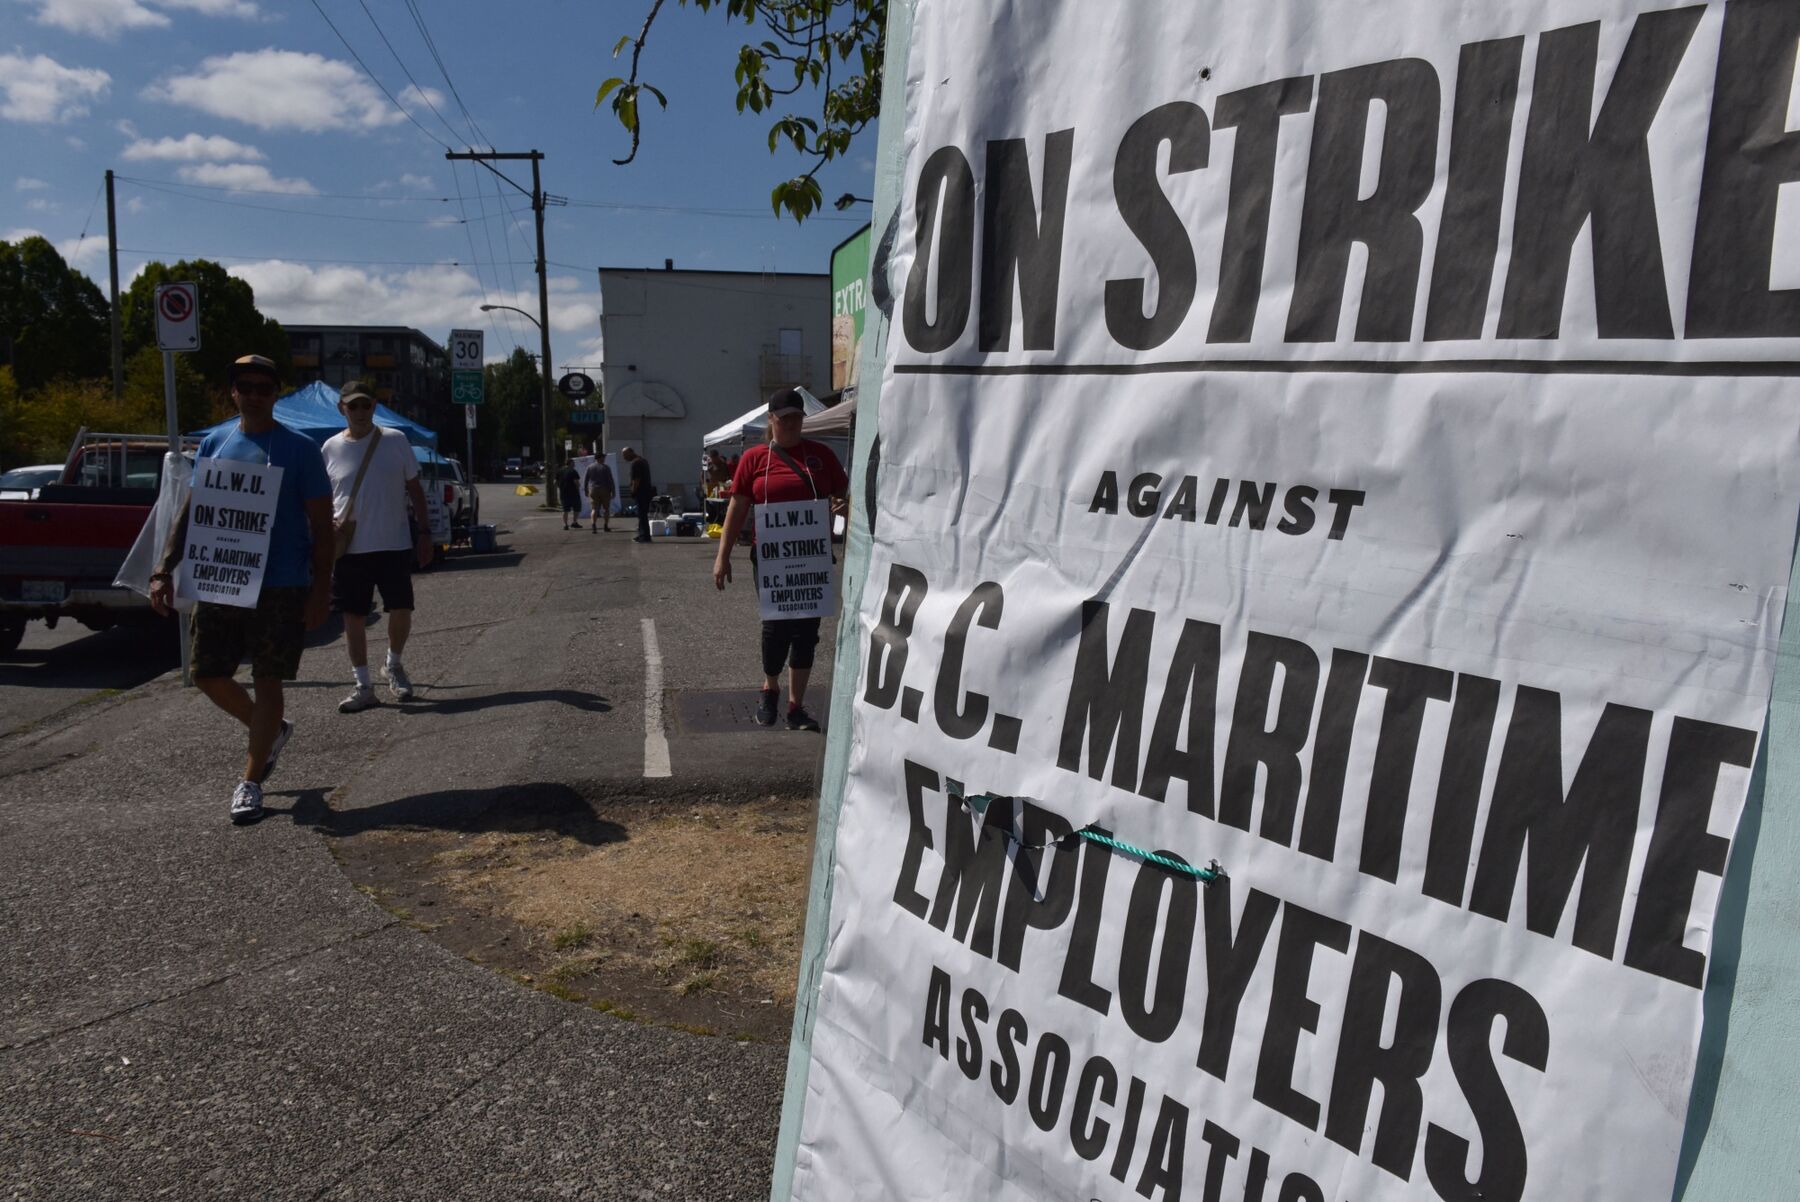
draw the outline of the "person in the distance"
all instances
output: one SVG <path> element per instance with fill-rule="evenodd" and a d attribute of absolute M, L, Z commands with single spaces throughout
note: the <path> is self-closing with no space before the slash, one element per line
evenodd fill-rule
<path fill-rule="evenodd" d="M 722 591 L 732 578 L 730 555 L 754 505 L 829 498 L 834 515 L 846 510 L 849 481 L 842 465 L 829 447 L 801 436 L 805 405 L 799 390 L 789 389 L 773 394 L 769 401 L 769 443 L 752 447 L 743 454 L 733 475 L 731 496 L 713 569 L 715 586 Z M 765 678 L 755 718 L 761 725 L 774 725 L 780 701 L 780 675 L 785 665 L 790 675 L 786 727 L 791 730 L 819 731 L 819 723 L 805 710 L 804 699 L 822 621 L 821 617 L 764 620 L 762 624 L 762 658 Z M 754 577 L 755 547 L 752 540 L 752 564 Z"/>

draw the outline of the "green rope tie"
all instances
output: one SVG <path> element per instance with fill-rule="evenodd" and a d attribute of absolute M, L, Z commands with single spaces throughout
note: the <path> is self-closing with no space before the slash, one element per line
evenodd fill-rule
<path fill-rule="evenodd" d="M 1216 860 L 1203 867 L 1197 867 L 1117 839 L 1100 831 L 1094 824 L 1070 833 L 1066 838 L 1079 838 L 1158 866 L 1168 871 L 1191 877 L 1205 884 L 1218 879 L 1225 874 Z M 964 795 L 959 787 L 952 782 L 947 792 L 977 817 L 985 817 L 986 810 L 994 803 L 1012 801 L 1012 797 L 992 794 Z M 1023 845 L 1023 840 L 1011 832 L 1005 832 L 1007 837 Z"/>

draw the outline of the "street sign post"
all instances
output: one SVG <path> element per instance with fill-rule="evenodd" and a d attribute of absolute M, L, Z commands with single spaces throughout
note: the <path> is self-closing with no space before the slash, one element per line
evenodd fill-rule
<path fill-rule="evenodd" d="M 189 282 L 160 285 L 155 290 L 158 347 L 166 353 L 194 351 L 200 349 L 200 340 L 197 284 Z"/>
<path fill-rule="evenodd" d="M 468 405 L 477 405 L 484 402 L 484 332 L 479 330 L 452 330 L 450 337 L 451 379 L 451 402 Z"/>
<path fill-rule="evenodd" d="M 197 351 L 201 343 L 199 324 L 198 288 L 194 282 L 180 282 L 157 286 L 154 294 L 158 346 L 163 356 L 166 422 L 170 463 L 182 453 L 176 386 L 175 357 L 177 353 Z M 178 637 L 184 686 L 192 684 L 189 660 L 188 615 L 182 610 L 178 624 Z"/>
<path fill-rule="evenodd" d="M 471 431 L 477 428 L 477 406 L 473 404 L 465 404 L 465 428 Z"/>

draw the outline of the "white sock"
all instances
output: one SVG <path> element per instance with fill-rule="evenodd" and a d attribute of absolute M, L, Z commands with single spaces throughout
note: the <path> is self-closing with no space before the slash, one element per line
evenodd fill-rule
<path fill-rule="evenodd" d="M 386 656 L 386 663 L 389 668 L 399 667 L 403 666 L 400 656 L 390 649 L 389 649 Z"/>
<path fill-rule="evenodd" d="M 366 666 L 353 666 L 353 672 L 357 686 L 363 688 L 371 687 L 371 680 L 370 669 Z"/>

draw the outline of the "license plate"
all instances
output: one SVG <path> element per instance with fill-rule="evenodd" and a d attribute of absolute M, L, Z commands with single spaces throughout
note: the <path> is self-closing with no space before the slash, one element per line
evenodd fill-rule
<path fill-rule="evenodd" d="M 28 580 L 21 583 L 21 600 L 25 602 L 44 603 L 61 603 L 66 598 L 66 584 L 61 581 L 32 581 Z"/>

